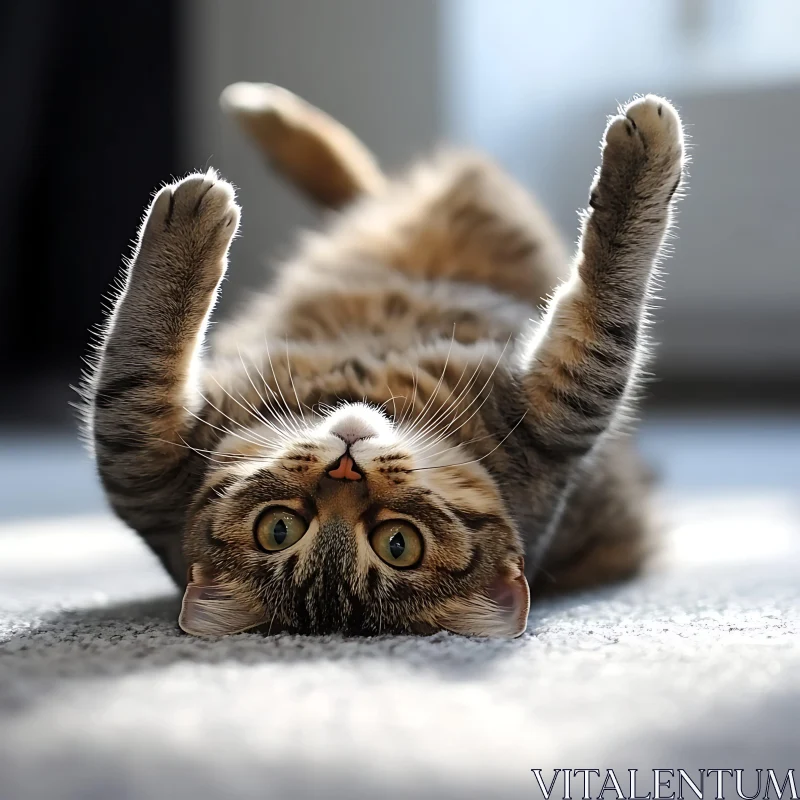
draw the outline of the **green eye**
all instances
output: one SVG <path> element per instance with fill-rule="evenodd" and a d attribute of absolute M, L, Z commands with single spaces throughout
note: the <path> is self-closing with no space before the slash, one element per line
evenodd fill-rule
<path fill-rule="evenodd" d="M 404 521 L 389 521 L 381 524 L 375 528 L 370 537 L 370 543 L 374 551 L 385 563 L 397 568 L 409 568 L 415 566 L 421 558 L 423 550 L 423 540 L 418 531 L 410 524 Z"/>
<path fill-rule="evenodd" d="M 305 520 L 290 510 L 283 508 L 271 508 L 263 512 L 259 517 L 256 523 L 254 532 L 257 543 L 261 549 L 271 552 L 283 550 L 295 544 L 305 533 L 308 527 Z"/>

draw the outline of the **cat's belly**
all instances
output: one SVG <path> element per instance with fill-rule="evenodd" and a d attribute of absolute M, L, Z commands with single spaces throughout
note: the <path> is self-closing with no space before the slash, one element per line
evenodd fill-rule
<path fill-rule="evenodd" d="M 264 296 L 243 318 L 220 333 L 212 357 L 207 360 L 211 392 L 218 383 L 257 406 L 263 404 L 252 382 L 270 384 L 292 404 L 296 392 L 304 405 L 366 400 L 394 412 L 397 396 L 423 404 L 436 385 L 464 386 L 475 372 L 489 371 L 502 358 L 512 356 L 515 341 L 528 333 L 539 317 L 536 308 L 483 286 L 447 281 L 433 281 L 404 286 L 402 292 L 395 286 L 380 286 L 336 292 L 328 291 L 290 303 Z M 290 308 L 290 319 L 274 316 L 278 307 L 285 316 Z"/>
<path fill-rule="evenodd" d="M 402 281 L 360 286 L 356 284 L 305 292 L 303 296 L 289 299 L 266 296 L 257 301 L 242 318 L 226 326 L 217 338 L 215 350 L 221 354 L 233 354 L 242 348 L 263 347 L 266 341 L 333 347 L 338 351 L 366 350 L 376 356 L 392 351 L 403 351 L 444 340 L 467 344 L 490 341 L 504 343 L 528 331 L 539 318 L 539 311 L 527 303 L 481 285 L 443 280 L 433 281 Z"/>

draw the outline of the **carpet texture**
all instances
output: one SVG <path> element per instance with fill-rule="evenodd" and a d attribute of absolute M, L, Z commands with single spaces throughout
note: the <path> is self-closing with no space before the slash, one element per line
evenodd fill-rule
<path fill-rule="evenodd" d="M 176 630 L 177 599 L 166 577 L 136 537 L 104 513 L 21 519 L 0 524 L 0 800 L 121 800 L 237 798 L 541 798 L 531 768 L 543 768 L 547 781 L 553 768 L 642 769 L 643 794 L 652 790 L 651 770 L 718 768 L 800 770 L 800 497 L 790 490 L 675 491 L 660 498 L 669 534 L 663 559 L 652 573 L 624 586 L 534 606 L 526 636 L 516 641 L 469 640 L 449 635 L 372 639 L 237 636 L 217 641 L 199 641 Z M 572 798 L 582 797 L 582 778 L 572 779 Z M 726 778 L 724 797 L 736 797 L 732 779 Z"/>

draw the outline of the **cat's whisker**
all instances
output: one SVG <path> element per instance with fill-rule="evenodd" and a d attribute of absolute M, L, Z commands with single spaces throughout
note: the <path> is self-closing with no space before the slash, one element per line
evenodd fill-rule
<path fill-rule="evenodd" d="M 305 416 L 303 410 L 303 405 L 300 400 L 291 370 L 289 352 L 288 335 L 285 342 L 286 348 L 286 352 L 287 370 L 291 384 L 301 416 L 303 423 L 306 424 Z"/>
<path fill-rule="evenodd" d="M 456 326 L 454 323 L 450 342 L 444 364 L 442 369 L 436 386 L 418 416 L 418 420 L 422 418 L 430 405 L 434 402 L 443 381 L 450 358 L 455 338 Z"/>
<path fill-rule="evenodd" d="M 232 463 L 248 461 L 257 461 L 261 458 L 248 456 L 240 453 L 230 453 L 204 449 L 195 447 L 187 443 L 181 435 L 181 443 L 174 442 L 159 438 L 155 440 L 164 444 L 168 444 L 186 449 L 191 451 L 210 462 L 223 466 L 229 465 Z M 214 458 L 215 454 L 221 458 Z"/>
<path fill-rule="evenodd" d="M 394 410 L 396 413 L 396 407 L 395 400 L 399 398 L 405 399 L 404 396 L 395 395 L 391 395 L 389 398 L 378 405 L 377 408 L 381 409 L 385 409 L 385 408 L 391 401 L 394 405 Z"/>
<path fill-rule="evenodd" d="M 449 429 L 457 420 L 453 420 L 447 428 L 443 431 L 429 444 L 418 452 L 420 455 L 438 444 L 449 436 L 453 436 L 465 427 L 483 408 L 490 398 L 492 394 L 493 387 L 490 387 L 488 392 L 480 404 L 466 420 L 453 430 Z M 464 413 L 469 410 L 468 406 Z"/>
<path fill-rule="evenodd" d="M 469 384 L 460 392 L 458 397 L 455 402 L 451 402 L 451 398 L 460 386 L 468 367 L 468 362 L 464 367 L 457 381 L 452 388 L 450 393 L 440 407 L 439 411 L 434 416 L 430 423 L 435 423 L 440 414 L 446 415 L 453 412 L 452 406 L 456 406 L 464 392 L 469 389 Z M 418 434 L 420 438 L 424 437 L 426 430 L 422 429 L 415 431 L 412 430 L 411 438 L 412 442 Z M 482 362 L 482 358 L 473 372 L 474 377 Z M 413 424 L 416 424 L 417 420 L 416 418 Z"/>
<path fill-rule="evenodd" d="M 418 376 L 419 364 L 417 363 L 412 379 L 412 395 L 407 410 L 404 410 L 403 417 L 397 427 L 404 425 L 409 414 L 413 409 L 416 402 L 418 383 Z"/>
<path fill-rule="evenodd" d="M 444 449 L 436 452 L 435 456 L 439 458 L 454 450 L 458 450 L 488 439 L 493 439 L 495 438 L 493 434 L 485 434 L 485 435 L 464 441 L 457 441 Z M 428 447 L 423 449 L 416 451 L 414 455 L 418 457 L 432 448 Z M 440 439 L 434 444 L 440 444 L 444 439 Z"/>
<path fill-rule="evenodd" d="M 271 355 L 268 341 L 265 333 L 265 345 L 268 359 L 275 384 L 288 415 L 287 420 L 297 434 L 300 434 L 300 428 L 297 422 L 295 414 L 291 408 L 283 392 L 277 376 Z"/>
<path fill-rule="evenodd" d="M 237 344 L 237 351 L 242 367 L 249 382 L 265 409 L 268 409 L 272 414 L 276 423 L 280 422 L 282 416 L 282 411 L 277 411 L 269 399 L 264 397 L 251 376 L 238 343 Z M 266 388 L 269 390 L 269 387 L 258 369 L 257 365 L 254 362 L 252 365 L 258 372 Z"/>
<path fill-rule="evenodd" d="M 495 434 L 489 433 L 463 441 L 455 441 L 450 446 L 438 451 L 434 454 L 436 458 L 440 458 L 452 451 L 459 450 L 489 439 L 495 440 Z M 418 458 L 430 451 L 434 447 L 447 439 L 447 437 L 441 437 L 430 444 L 422 448 L 415 451 L 414 455 Z M 426 456 L 427 461 L 431 456 Z"/>
<path fill-rule="evenodd" d="M 270 422 L 259 410 L 255 405 L 251 402 L 240 392 L 238 398 L 222 385 L 216 378 L 211 376 L 221 392 L 245 411 L 251 417 L 260 423 L 264 424 L 272 428 L 274 432 L 279 433 Z M 251 385 L 258 394 L 257 388 L 251 379 L 240 353 L 240 361 Z"/>
<path fill-rule="evenodd" d="M 454 400 L 451 400 L 452 396 L 457 389 L 466 370 L 466 365 L 459 380 L 453 388 L 432 419 L 425 423 L 421 428 L 414 430 L 411 436 L 412 443 L 421 439 L 438 424 L 441 420 L 446 419 L 448 415 L 456 412 L 461 400 L 473 385 L 481 367 L 486 353 L 485 349 L 479 361 L 474 370 L 470 378 Z M 420 420 L 418 416 L 413 422 L 413 425 L 417 425 Z"/>
<path fill-rule="evenodd" d="M 273 429 L 286 439 L 291 438 L 292 432 L 286 424 L 283 410 L 278 403 L 277 397 L 262 374 L 260 369 L 255 361 L 251 361 L 251 366 L 255 369 L 259 376 L 265 389 L 271 397 L 265 397 L 261 392 L 252 378 L 238 344 L 237 349 L 241 363 L 249 382 L 258 396 L 265 409 L 268 409 L 273 418 Z"/>
<path fill-rule="evenodd" d="M 244 425 L 223 411 L 217 406 L 212 403 L 206 396 L 200 393 L 200 397 L 212 408 L 233 424 L 237 428 L 250 434 L 256 438 L 252 439 L 224 428 L 217 428 L 217 430 L 224 430 L 231 435 L 233 435 L 255 446 L 270 446 L 271 442 L 248 427 Z M 239 402 L 225 388 L 220 385 L 218 381 L 214 378 L 215 382 L 225 395 L 235 402 Z M 190 413 L 196 418 L 213 428 L 216 427 L 206 421 L 201 419 L 191 412 Z"/>
<path fill-rule="evenodd" d="M 450 414 L 455 412 L 462 399 L 473 385 L 483 363 L 486 353 L 485 347 L 480 358 L 471 375 L 464 386 L 458 391 L 469 364 L 466 364 L 458 380 L 451 390 L 450 394 L 440 406 L 438 411 L 431 420 L 427 421 L 424 425 L 415 432 L 423 436 L 435 425 L 443 418 Z M 421 421 L 419 415 L 413 422 L 415 426 Z M 452 396 L 459 391 L 454 400 Z"/>
<path fill-rule="evenodd" d="M 450 468 L 478 463 L 492 455 L 503 445 L 525 419 L 527 412 L 525 412 L 519 420 L 511 429 L 497 444 L 494 448 L 484 455 L 479 458 L 453 464 L 437 465 L 433 465 L 424 467 L 420 467 L 409 470 L 410 472 L 425 471 L 429 470 Z"/>
<path fill-rule="evenodd" d="M 449 435 L 451 427 L 478 401 L 495 374 L 503 359 L 508 346 L 511 341 L 510 336 L 499 355 L 495 365 L 480 390 L 476 393 L 474 397 L 461 412 L 458 416 L 451 420 L 446 429 L 440 434 L 443 436 Z M 491 394 L 491 388 L 489 392 L 478 408 L 458 429 L 459 430 L 473 418 L 480 410 L 486 402 Z M 454 411 L 458 409 L 458 405 L 454 403 Z"/>
<path fill-rule="evenodd" d="M 226 395 L 235 403 L 258 422 L 264 425 L 275 433 L 277 436 L 285 438 L 284 434 L 262 415 L 258 411 L 252 404 L 240 395 L 247 405 L 246 406 L 222 385 L 219 382 L 216 378 L 213 378 L 215 382 L 222 392 Z M 266 444 L 270 444 L 269 440 L 259 436 Z"/>
<path fill-rule="evenodd" d="M 235 437 L 252 445 L 258 447 L 262 446 L 266 443 L 255 441 L 246 436 L 231 430 L 224 426 L 215 425 L 200 417 L 190 409 L 184 408 L 187 414 L 188 414 L 199 422 L 221 433 Z M 225 416 L 222 412 L 207 400 L 203 398 L 207 402 L 209 406 L 213 408 Z M 233 420 L 230 420 L 242 430 L 249 430 L 241 426 Z"/>
<path fill-rule="evenodd" d="M 391 388 L 387 382 L 386 387 L 390 394 L 390 398 L 383 404 L 381 404 L 381 408 L 391 401 L 393 405 L 393 410 L 392 419 L 396 425 L 397 417 L 397 408 L 396 399 L 402 398 L 404 401 L 406 398 L 406 396 L 393 395 Z"/>
<path fill-rule="evenodd" d="M 271 413 L 275 425 L 279 426 L 285 436 L 289 438 L 299 433 L 290 419 L 291 415 L 287 415 L 282 407 L 278 396 L 272 388 L 258 365 L 254 361 L 253 366 L 269 396 L 263 399 L 265 406 Z"/>
<path fill-rule="evenodd" d="M 451 430 L 452 426 L 480 399 L 484 391 L 491 381 L 503 358 L 511 338 L 509 337 L 494 367 L 481 388 L 470 402 L 461 412 L 458 416 L 451 420 L 445 429 L 441 433 L 440 439 L 452 434 L 460 430 L 474 418 L 480 411 L 488 400 L 492 393 L 492 386 L 489 391 L 476 410 L 455 430 Z M 458 410 L 456 405 L 455 410 Z"/>
<path fill-rule="evenodd" d="M 300 431 L 289 427 L 286 421 L 284 412 L 278 403 L 277 397 L 266 380 L 257 364 L 252 361 L 252 365 L 256 370 L 264 386 L 274 399 L 274 403 L 278 404 L 277 408 L 261 394 L 250 374 L 241 352 L 237 346 L 237 350 L 239 353 L 239 357 L 248 379 L 264 405 L 273 413 L 274 428 L 284 439 L 288 440 L 294 435 L 298 434 Z"/>

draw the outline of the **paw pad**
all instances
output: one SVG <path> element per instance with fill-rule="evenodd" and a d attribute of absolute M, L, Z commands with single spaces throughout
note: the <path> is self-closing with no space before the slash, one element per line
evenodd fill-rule
<path fill-rule="evenodd" d="M 681 121 L 676 109 L 666 100 L 654 95 L 648 95 L 631 102 L 621 109 L 621 113 L 610 120 L 606 133 L 605 140 L 611 147 L 631 139 L 633 145 L 649 151 L 661 152 L 672 150 L 682 154 L 683 146 L 683 134 Z"/>
<path fill-rule="evenodd" d="M 161 189 L 153 201 L 148 217 L 148 227 L 152 226 L 163 231 L 175 231 L 176 235 L 180 235 L 180 231 L 191 229 L 210 232 L 217 229 L 227 230 L 227 235 L 232 236 L 239 220 L 239 209 L 235 202 L 235 193 L 233 187 L 227 182 L 219 178 L 215 170 L 211 169 L 205 174 L 194 174 Z"/>

